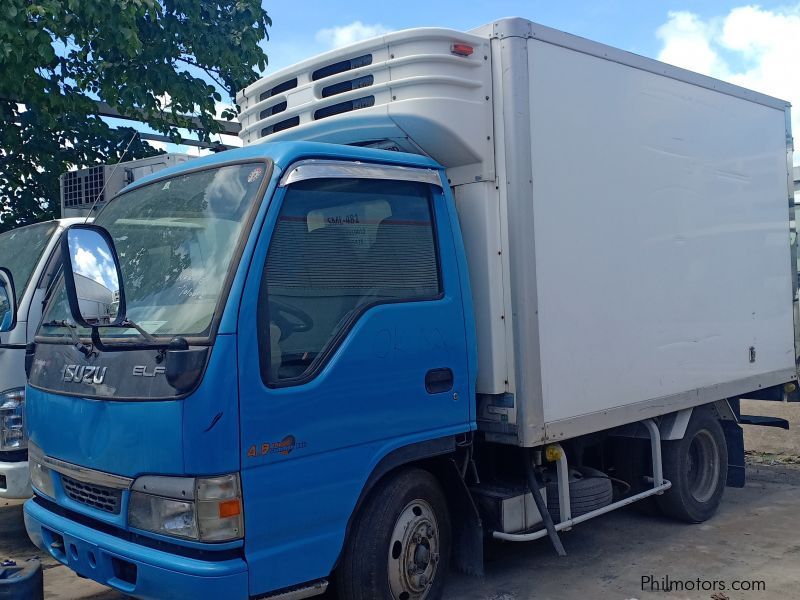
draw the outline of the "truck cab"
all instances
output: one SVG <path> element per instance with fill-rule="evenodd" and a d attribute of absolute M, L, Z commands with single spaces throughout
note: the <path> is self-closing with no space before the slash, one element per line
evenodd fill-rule
<path fill-rule="evenodd" d="M 35 543 L 81 574 L 138 597 L 156 597 L 167 587 L 181 590 L 182 597 L 248 597 L 325 577 L 338 559 L 355 508 L 371 486 L 368 479 L 388 469 L 405 452 L 428 458 L 453 451 L 459 439 L 475 429 L 473 323 L 464 255 L 451 194 L 440 168 L 428 158 L 384 151 L 306 143 L 262 144 L 203 159 L 134 184 L 104 209 L 96 220 L 112 237 L 123 272 L 121 282 L 113 283 L 114 266 L 88 232 L 77 230 L 73 254 L 96 271 L 81 271 L 124 299 L 126 320 L 115 328 L 69 328 L 70 301 L 63 282 L 57 284 L 37 336 L 28 389 L 28 408 L 35 497 L 25 508 L 27 529 Z"/>
<path fill-rule="evenodd" d="M 7 269 L 14 295 L 12 302 L 6 302 L 0 329 L 0 498 L 28 498 L 31 494 L 28 472 L 27 453 L 27 442 L 24 425 L 24 410 L 26 375 L 24 365 L 26 344 L 32 341 L 41 318 L 43 302 L 50 282 L 51 261 L 59 259 L 56 251 L 61 234 L 65 228 L 84 219 L 61 219 L 22 227 L 0 234 L 0 267 Z M 11 313 L 11 304 L 16 304 L 16 314 Z"/>

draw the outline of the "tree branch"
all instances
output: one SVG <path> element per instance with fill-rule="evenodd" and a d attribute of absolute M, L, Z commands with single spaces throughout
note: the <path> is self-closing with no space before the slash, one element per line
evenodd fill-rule
<path fill-rule="evenodd" d="M 232 95 L 232 90 L 224 82 L 220 81 L 221 73 L 217 70 L 206 67 L 196 62 L 184 57 L 178 57 L 177 60 L 193 66 L 202 70 L 219 86 Z"/>

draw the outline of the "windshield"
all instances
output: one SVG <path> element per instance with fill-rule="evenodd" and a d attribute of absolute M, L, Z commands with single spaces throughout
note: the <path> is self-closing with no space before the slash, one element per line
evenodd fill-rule
<path fill-rule="evenodd" d="M 249 163 L 192 172 L 154 183 L 124 194 L 110 202 L 95 220 L 95 224 L 104 226 L 113 238 L 119 257 L 126 301 L 127 317 L 152 335 L 208 336 L 224 284 L 242 231 L 266 172 L 264 163 Z M 59 281 L 52 300 L 46 309 L 39 335 L 61 337 L 71 335 L 59 322 L 72 321 L 63 282 Z M 139 335 L 134 329 L 102 329 L 103 337 Z M 99 267 L 94 280 L 103 281 Z"/>
<path fill-rule="evenodd" d="M 57 226 L 55 221 L 27 226 L 0 234 L 0 267 L 5 267 L 9 269 L 13 277 L 17 300 L 21 299 L 34 271 L 37 264 Z"/>

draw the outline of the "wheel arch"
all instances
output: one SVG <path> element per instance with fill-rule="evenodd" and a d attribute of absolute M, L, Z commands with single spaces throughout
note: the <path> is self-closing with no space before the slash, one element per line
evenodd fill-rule
<path fill-rule="evenodd" d="M 744 487 L 746 478 L 745 469 L 745 454 L 743 430 L 738 421 L 737 414 L 726 398 L 715 402 L 687 409 L 666 415 L 662 419 L 660 425 L 662 440 L 678 440 L 684 437 L 693 412 L 707 410 L 720 422 L 724 434 L 727 448 L 728 466 L 726 477 L 726 486 L 739 488 Z"/>
<path fill-rule="evenodd" d="M 453 547 L 452 559 L 455 566 L 468 574 L 483 575 L 483 530 L 478 512 L 456 462 L 457 453 L 462 449 L 466 452 L 472 441 L 463 435 L 448 436 L 412 443 L 392 450 L 375 465 L 362 488 L 346 526 L 342 547 L 332 569 L 334 572 L 340 563 L 355 521 L 366 501 L 379 482 L 405 468 L 419 467 L 433 474 L 443 489 L 451 516 Z"/>

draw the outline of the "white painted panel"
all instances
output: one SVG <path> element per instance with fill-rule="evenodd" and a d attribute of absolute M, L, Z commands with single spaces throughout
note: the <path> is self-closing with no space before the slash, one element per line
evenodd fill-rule
<path fill-rule="evenodd" d="M 506 383 L 508 379 L 506 349 L 507 344 L 504 314 L 502 248 L 501 242 L 498 191 L 493 182 L 479 182 L 455 187 L 454 192 L 466 253 L 473 299 L 478 347 L 477 393 L 482 394 L 502 394 L 507 390 Z"/>
<path fill-rule="evenodd" d="M 539 41 L 529 41 L 531 85 L 536 266 L 545 422 L 553 422 L 760 374 L 793 367 L 794 360 L 784 112 L 775 109 Z M 749 361 L 749 347 L 755 347 L 756 362 Z"/>

